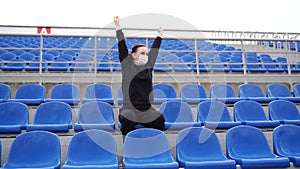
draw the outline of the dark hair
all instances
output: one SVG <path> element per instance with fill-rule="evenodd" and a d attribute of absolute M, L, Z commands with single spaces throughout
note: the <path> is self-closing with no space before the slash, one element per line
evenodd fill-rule
<path fill-rule="evenodd" d="M 136 53 L 137 49 L 140 47 L 145 47 L 145 45 L 143 44 L 138 44 L 134 45 L 132 49 L 132 53 Z"/>

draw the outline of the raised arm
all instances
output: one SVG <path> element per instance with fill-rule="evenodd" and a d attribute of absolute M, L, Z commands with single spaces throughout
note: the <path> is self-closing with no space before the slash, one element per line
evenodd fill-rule
<path fill-rule="evenodd" d="M 149 60 L 152 67 L 153 67 L 157 58 L 158 53 L 161 43 L 163 35 L 163 28 L 159 27 L 157 30 L 158 32 L 158 36 L 155 38 L 153 43 L 149 52 Z"/>
<path fill-rule="evenodd" d="M 116 34 L 118 41 L 118 46 L 119 56 L 119 60 L 122 61 L 128 56 L 128 49 L 125 41 L 125 37 L 123 31 L 122 33 L 122 28 L 119 21 L 120 21 L 120 18 L 117 16 L 115 16 L 114 19 L 114 21 L 116 29 Z"/>

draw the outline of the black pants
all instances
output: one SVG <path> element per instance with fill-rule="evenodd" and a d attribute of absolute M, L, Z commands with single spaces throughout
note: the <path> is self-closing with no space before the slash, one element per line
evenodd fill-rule
<path fill-rule="evenodd" d="M 145 111 L 140 111 L 135 109 L 125 108 L 121 108 L 119 111 L 119 121 L 121 124 L 121 131 L 123 135 L 125 135 L 136 128 L 134 127 L 139 124 L 145 127 L 150 128 L 154 128 L 163 131 L 164 129 L 164 124 L 165 120 L 162 113 L 151 107 L 151 108 Z"/>

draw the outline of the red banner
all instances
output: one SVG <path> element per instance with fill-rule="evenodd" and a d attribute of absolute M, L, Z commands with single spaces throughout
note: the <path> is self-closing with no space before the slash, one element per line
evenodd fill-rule
<path fill-rule="evenodd" d="M 37 33 L 40 34 L 51 34 L 51 28 L 49 27 L 37 27 Z"/>

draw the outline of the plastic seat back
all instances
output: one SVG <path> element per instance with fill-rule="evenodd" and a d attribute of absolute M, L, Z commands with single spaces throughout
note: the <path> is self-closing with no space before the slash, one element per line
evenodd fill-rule
<path fill-rule="evenodd" d="M 57 101 L 52 101 L 54 102 L 47 102 L 39 106 L 36 111 L 35 114 L 33 122 L 34 125 L 41 124 L 65 124 L 69 125 L 70 128 L 72 124 L 72 110 L 70 106 L 66 103 Z"/>
<path fill-rule="evenodd" d="M 300 97 L 300 84 L 295 84 L 293 87 L 293 93 L 295 97 Z"/>
<path fill-rule="evenodd" d="M 196 84 L 186 84 L 182 86 L 180 90 L 180 95 L 182 100 L 185 101 L 189 102 L 188 99 L 199 99 L 201 98 L 206 99 L 207 97 L 206 91 L 205 90 L 203 86 Z"/>
<path fill-rule="evenodd" d="M 271 102 L 270 102 L 268 106 L 268 110 L 269 114 L 271 120 L 280 120 L 278 121 L 287 120 L 299 120 L 300 123 L 300 115 L 298 110 L 296 106 L 293 102 L 285 100 L 275 100 Z"/>
<path fill-rule="evenodd" d="M 98 165 L 104 167 L 105 165 L 112 166 L 117 169 L 118 167 L 117 147 L 115 139 L 111 133 L 105 131 L 92 129 L 94 130 L 88 130 L 77 133 L 73 136 L 69 144 L 69 146 L 65 164 L 62 168 L 69 166 L 73 166 L 79 168 L 82 166 L 96 166 Z"/>
<path fill-rule="evenodd" d="M 237 126 L 232 128 L 227 131 L 226 136 L 226 150 L 228 157 L 232 158 L 233 159 L 240 159 L 244 158 L 248 159 L 267 158 L 271 157 L 272 159 L 276 155 L 272 153 L 265 136 L 261 130 L 257 128 L 251 126 L 245 125 L 240 125 L 242 126 Z"/>
<path fill-rule="evenodd" d="M 91 84 L 86 87 L 84 95 L 83 102 L 85 102 L 89 100 L 98 100 L 107 102 L 111 104 L 113 104 L 112 87 L 106 84 Z"/>
<path fill-rule="evenodd" d="M 10 99 L 11 95 L 11 89 L 9 85 L 4 84 L 0 84 L 0 103 L 3 102 L 8 101 L 6 100 Z"/>
<path fill-rule="evenodd" d="M 213 98 L 221 98 L 236 97 L 236 95 L 232 87 L 233 86 L 231 86 L 227 84 L 213 84 L 212 86 L 211 84 L 210 91 L 210 97 Z"/>
<path fill-rule="evenodd" d="M 169 84 L 155 84 L 153 87 L 154 98 L 174 98 L 178 97 L 176 95 L 176 91 L 174 87 L 175 86 L 173 86 Z"/>
<path fill-rule="evenodd" d="M 24 85 L 20 85 L 17 89 L 14 97 L 16 101 L 20 101 L 26 104 L 39 104 L 45 101 L 46 95 L 46 90 L 44 86 L 39 84 L 22 84 Z"/>
<path fill-rule="evenodd" d="M 244 98 L 253 97 L 265 97 L 265 96 L 261 88 L 261 87 L 256 84 L 243 84 L 239 86 L 238 91 L 240 97 L 246 97 Z"/>
<path fill-rule="evenodd" d="M 80 90 L 79 86 L 78 86 L 74 84 L 58 84 L 54 86 L 53 87 L 50 94 L 50 100 L 59 101 L 63 101 L 70 104 L 78 104 L 78 103 L 80 99 Z"/>
<path fill-rule="evenodd" d="M 136 169 L 142 166 L 146 166 L 149 164 L 148 168 L 152 168 L 154 166 L 150 165 L 154 163 L 158 166 L 166 166 L 170 163 L 178 168 L 178 164 L 174 160 L 171 153 L 169 143 L 165 133 L 159 130 L 151 128 L 139 128 L 128 133 L 125 138 L 124 143 L 123 162 L 126 169 L 128 165 L 133 166 L 137 165 Z"/>
<path fill-rule="evenodd" d="M 296 125 L 282 125 L 275 128 L 272 134 L 273 140 L 273 144 L 274 152 L 280 156 L 282 156 L 289 157 L 290 161 L 292 161 L 293 162 L 295 166 L 300 166 L 300 158 L 299 160 L 300 152 L 300 144 L 299 146 L 300 138 L 300 127 Z"/>
<path fill-rule="evenodd" d="M 220 143 L 217 136 L 216 135 L 212 130 L 204 128 L 198 127 L 192 127 L 190 128 L 186 128 L 180 131 L 176 139 L 176 154 L 177 158 L 181 163 L 187 160 L 188 161 L 210 161 L 214 160 L 216 161 L 221 160 L 225 160 L 226 158 L 223 153 L 221 147 Z"/>
<path fill-rule="evenodd" d="M 91 101 L 93 102 L 89 102 L 82 105 L 81 106 L 79 110 L 78 115 L 77 123 L 75 124 L 82 125 L 83 129 L 85 128 L 84 126 L 85 124 L 93 126 L 100 129 L 107 130 L 114 130 L 115 125 L 113 109 L 111 105 L 105 102 L 99 101 Z M 76 129 L 76 126 L 73 127 Z M 99 127 L 95 126 L 99 125 Z"/>
<path fill-rule="evenodd" d="M 268 97 L 292 97 L 291 93 L 287 86 L 283 84 L 268 84 L 266 87 L 266 93 Z"/>
<path fill-rule="evenodd" d="M 230 114 L 227 107 L 223 102 L 219 101 L 206 101 L 199 103 L 198 107 L 197 116 L 197 120 L 203 123 L 205 123 L 205 121 L 209 121 L 218 122 L 223 121 L 232 122 L 232 120 L 230 116 Z"/>
<path fill-rule="evenodd" d="M 188 124 L 190 128 L 192 126 L 196 123 L 193 117 L 192 112 L 190 107 L 186 102 L 178 101 L 166 101 L 160 105 L 160 110 L 164 116 L 165 120 L 165 127 L 166 129 L 174 127 L 175 129 L 176 127 L 177 129 L 176 124 L 180 125 L 180 123 L 187 123 L 187 126 Z M 181 127 L 185 129 L 185 125 L 184 125 Z M 180 127 L 181 128 L 179 125 L 178 127 Z"/>
<path fill-rule="evenodd" d="M 22 129 L 25 129 L 28 123 L 29 113 L 27 105 L 24 104 L 19 102 L 8 102 L 0 104 L 0 133 L 20 132 L 21 132 Z"/>
<path fill-rule="evenodd" d="M 14 140 L 10 148 L 7 160 L 3 167 L 4 168 L 59 168 L 60 164 L 61 156 L 61 148 L 60 141 L 57 135 L 46 131 L 31 131 L 33 132 L 28 132 L 20 134 Z"/>
<path fill-rule="evenodd" d="M 235 120 L 240 121 L 268 121 L 268 120 L 262 107 L 258 102 L 250 100 L 243 100 L 234 104 L 234 110 L 233 108 L 234 114 L 234 116 Z"/>

